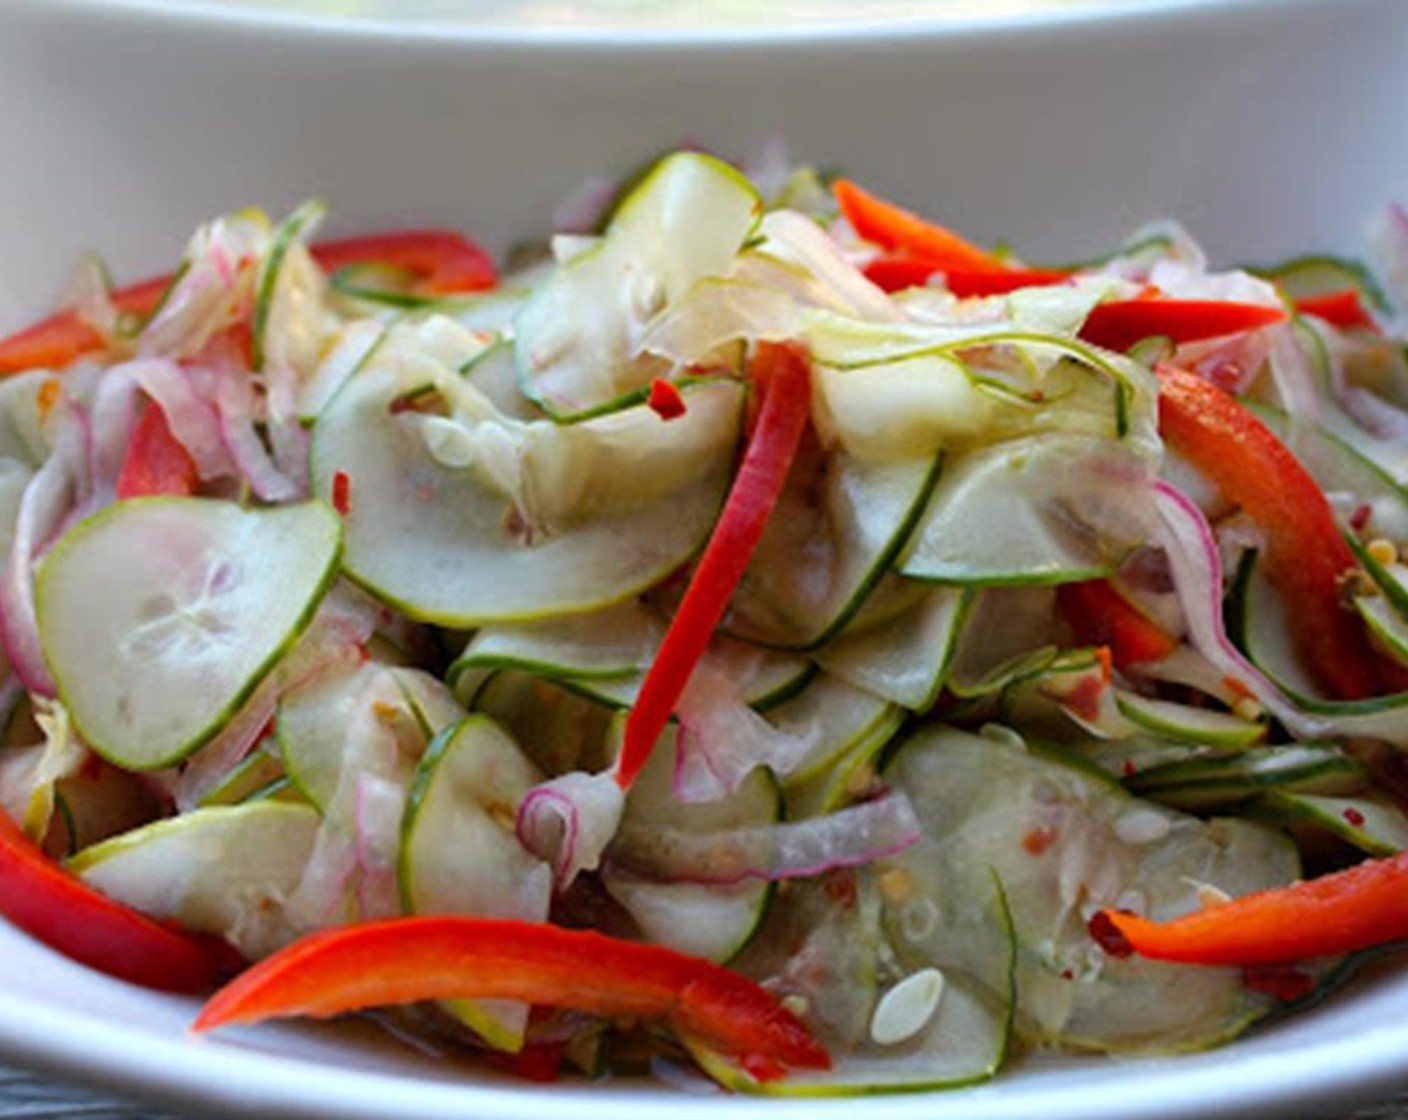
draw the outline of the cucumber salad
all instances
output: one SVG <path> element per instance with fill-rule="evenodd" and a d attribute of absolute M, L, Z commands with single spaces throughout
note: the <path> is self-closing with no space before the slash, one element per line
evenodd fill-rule
<path fill-rule="evenodd" d="M 770 161 L 744 172 L 707 154 L 681 151 L 576 207 L 569 228 L 499 268 L 472 240 L 440 229 L 325 240 L 316 203 L 277 223 L 249 210 L 201 226 L 171 274 L 124 286 L 85 261 L 64 309 L 0 342 L 0 632 L 6 665 L 0 692 L 0 914 L 64 954 L 137 984 L 209 996 L 194 1028 L 374 1010 L 397 1030 L 523 1076 L 711 1078 L 730 1090 L 796 1096 L 968 1086 L 1037 1051 L 1149 1054 L 1205 1049 L 1331 989 L 1365 951 L 1408 937 L 1408 320 L 1408 215 L 1390 208 L 1372 232 L 1372 265 L 1313 255 L 1266 267 L 1216 270 L 1181 227 L 1154 225 L 1095 259 L 1057 266 L 982 247 L 854 183 Z"/>

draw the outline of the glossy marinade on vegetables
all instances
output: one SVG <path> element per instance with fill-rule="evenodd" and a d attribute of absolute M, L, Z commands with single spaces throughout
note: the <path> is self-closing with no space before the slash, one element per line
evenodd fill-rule
<path fill-rule="evenodd" d="M 1408 782 L 1408 365 L 1397 307 L 1408 295 L 1408 217 L 1390 208 L 1373 234 L 1376 270 L 1327 256 L 1219 271 L 1179 226 L 1157 225 L 1082 265 L 1035 263 L 980 246 L 847 180 L 681 152 L 666 157 L 504 275 L 472 240 L 442 229 L 320 240 L 318 203 L 277 224 L 250 210 L 202 226 L 171 274 L 118 288 L 86 261 L 67 307 L 0 342 L 0 631 L 7 669 L 0 690 L 0 914 L 60 952 L 132 983 L 212 996 L 195 1028 L 374 1009 L 528 1078 L 692 1069 L 738 1091 L 804 1096 L 966 1086 L 1037 1050 L 1167 1054 L 1225 1043 L 1279 1006 L 1327 990 L 1361 952 L 1408 937 Z"/>

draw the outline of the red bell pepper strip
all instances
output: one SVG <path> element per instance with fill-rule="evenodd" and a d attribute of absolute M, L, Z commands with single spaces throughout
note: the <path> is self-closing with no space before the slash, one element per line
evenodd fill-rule
<path fill-rule="evenodd" d="M 1379 333 L 1378 324 L 1365 307 L 1357 289 L 1351 288 L 1314 296 L 1299 297 L 1294 300 L 1296 311 L 1303 315 L 1312 315 L 1341 330 L 1363 330 Z"/>
<path fill-rule="evenodd" d="M 453 294 L 491 289 L 498 279 L 492 259 L 479 245 L 452 231 L 422 230 L 380 234 L 317 243 L 309 249 L 313 257 L 329 273 L 353 264 L 384 263 L 416 275 L 419 290 L 427 294 Z M 0 376 L 39 367 L 62 368 L 83 355 L 102 351 L 108 344 L 101 334 L 75 310 L 69 309 L 55 314 L 14 335 L 0 341 Z M 168 275 L 153 278 L 112 293 L 112 301 L 120 312 L 144 317 L 153 313 L 173 278 Z"/>
<path fill-rule="evenodd" d="M 1388 858 L 1371 860 L 1326 876 L 1252 894 L 1163 923 L 1122 911 L 1099 911 L 1091 920 L 1091 934 L 1115 955 L 1135 953 L 1151 959 L 1211 965 L 1268 965 L 1287 964 L 1315 957 L 1353 952 L 1408 938 L 1408 855 L 1408 851 Z"/>
<path fill-rule="evenodd" d="M 56 313 L 0 342 L 0 376 L 35 368 L 62 368 L 82 356 L 103 350 L 107 344 L 103 336 L 74 309 Z M 153 278 L 112 293 L 111 300 L 119 312 L 145 317 L 157 306 L 170 283 L 169 275 Z"/>
<path fill-rule="evenodd" d="M 1302 660 L 1333 699 L 1359 699 L 1375 694 L 1390 680 L 1387 667 L 1377 659 L 1357 618 L 1342 605 L 1341 583 L 1357 567 L 1321 488 L 1272 431 L 1226 391 L 1188 372 L 1163 364 L 1156 369 L 1160 380 L 1159 429 L 1166 443 L 1205 477 L 1229 501 L 1241 507 L 1266 533 L 1265 570 L 1269 579 L 1294 606 L 1292 637 Z"/>
<path fill-rule="evenodd" d="M 833 185 L 833 192 L 842 214 L 861 237 L 888 250 L 923 259 L 935 268 L 986 272 L 1003 271 L 1009 266 L 1006 260 L 977 246 L 942 226 L 932 223 L 907 210 L 874 196 L 849 180 L 839 179 Z"/>
<path fill-rule="evenodd" d="M 1105 301 L 1093 308 L 1079 331 L 1079 338 L 1110 350 L 1125 351 L 1143 339 L 1151 337 L 1167 337 L 1178 345 L 1244 332 L 1284 321 L 1289 317 L 1282 308 L 1215 300 L 1188 300 L 1156 298 Z"/>
<path fill-rule="evenodd" d="M 1109 649 L 1115 666 L 1121 668 L 1161 659 L 1173 651 L 1180 643 L 1152 618 L 1127 598 L 1107 579 L 1060 585 L 1057 590 L 1057 606 L 1081 645 L 1098 646 Z"/>
<path fill-rule="evenodd" d="M 883 290 L 891 293 L 926 284 L 932 276 L 942 275 L 946 289 L 958 298 L 1004 295 L 1023 288 L 1055 285 L 1067 281 L 1072 274 L 1056 269 L 1018 267 L 1007 265 L 997 269 L 948 268 L 933 260 L 903 253 L 885 253 L 863 267 L 864 275 Z"/>
<path fill-rule="evenodd" d="M 616 775 L 619 786 L 629 788 L 648 759 L 747 566 L 782 491 L 808 421 L 811 391 L 809 358 L 795 345 L 762 343 L 751 360 L 750 377 L 762 387 L 762 404 L 743 460 L 719 518 L 627 719 Z"/>
<path fill-rule="evenodd" d="M 121 465 L 116 486 L 116 495 L 119 500 L 156 495 L 193 495 L 200 482 L 198 468 L 183 444 L 173 434 L 163 410 L 154 400 L 147 405 L 133 432 Z"/>
<path fill-rule="evenodd" d="M 58 866 L 6 816 L 0 812 L 0 914 L 36 939 L 74 960 L 105 973 L 142 986 L 167 991 L 196 993 L 210 990 L 228 971 L 229 954 L 219 943 L 176 930 L 102 894 Z"/>
<path fill-rule="evenodd" d="M 329 273 L 350 265 L 376 262 L 405 270 L 418 276 L 418 289 L 425 294 L 444 295 L 493 289 L 497 281 L 497 273 L 492 259 L 484 249 L 458 232 L 432 229 L 394 232 L 315 243 L 310 250 L 313 258 Z"/>
<path fill-rule="evenodd" d="M 327 1017 L 373 1007 L 439 999 L 508 999 L 601 1015 L 663 1019 L 681 1033 L 733 1056 L 760 1055 L 794 1068 L 829 1068 L 829 1057 L 801 1023 L 764 989 L 722 966 L 660 946 L 623 941 L 596 932 L 513 920 L 454 917 L 415 917 L 342 927 L 311 935 L 251 967 L 211 998 L 193 1024 L 196 1031 L 287 1016 Z"/>

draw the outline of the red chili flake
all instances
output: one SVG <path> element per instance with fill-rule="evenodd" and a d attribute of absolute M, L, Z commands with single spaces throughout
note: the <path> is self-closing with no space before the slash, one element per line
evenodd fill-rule
<path fill-rule="evenodd" d="M 1257 966 L 1244 966 L 1242 971 L 1244 987 L 1250 991 L 1271 996 L 1283 1002 L 1292 1002 L 1310 995 L 1317 987 L 1313 977 L 1291 966 L 1277 965 L 1261 965 Z"/>
<path fill-rule="evenodd" d="M 1024 850 L 1032 856 L 1039 856 L 1049 849 L 1059 836 L 1058 830 L 1051 826 L 1043 825 L 1030 829 L 1023 837 L 1021 843 Z"/>
<path fill-rule="evenodd" d="M 339 470 L 335 472 L 332 482 L 331 504 L 339 515 L 345 517 L 351 512 L 351 481 L 347 472 Z"/>
<path fill-rule="evenodd" d="M 1065 705 L 1079 717 L 1087 721 L 1095 721 L 1100 716 L 1100 699 L 1106 683 L 1094 677 L 1083 677 L 1065 699 Z"/>
<path fill-rule="evenodd" d="M 678 389 L 672 382 L 657 377 L 651 383 L 647 400 L 648 405 L 662 420 L 669 421 L 683 416 L 687 410 L 685 401 Z"/>
<path fill-rule="evenodd" d="M 1342 813 L 1343 818 L 1351 825 L 1355 827 L 1360 827 L 1364 825 L 1365 821 L 1365 817 L 1363 813 L 1357 809 L 1351 806 L 1344 809 Z"/>
<path fill-rule="evenodd" d="M 1122 771 L 1124 778 L 1133 777 L 1137 772 L 1135 765 L 1131 759 L 1125 759 L 1122 766 Z"/>
<path fill-rule="evenodd" d="M 1361 504 L 1354 510 L 1349 519 L 1349 526 L 1357 532 L 1364 530 L 1372 516 L 1372 507 L 1368 504 Z"/>
<path fill-rule="evenodd" d="M 1133 946 L 1104 911 L 1097 911 L 1087 923 L 1088 932 L 1108 955 L 1121 959 L 1131 957 L 1134 952 Z"/>
<path fill-rule="evenodd" d="M 785 1075 L 785 1070 L 780 1064 L 765 1055 L 754 1053 L 750 1053 L 743 1056 L 740 1061 L 740 1067 L 756 1081 L 762 1083 L 775 1082 L 782 1079 Z"/>
<path fill-rule="evenodd" d="M 1072 969 L 1066 968 L 1061 971 L 1060 976 L 1063 980 L 1070 981 L 1074 979 L 1074 973 Z"/>

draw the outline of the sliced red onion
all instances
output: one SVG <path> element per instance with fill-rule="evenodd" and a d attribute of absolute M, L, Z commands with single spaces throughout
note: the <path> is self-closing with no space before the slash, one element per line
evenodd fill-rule
<path fill-rule="evenodd" d="M 130 375 L 120 366 L 108 370 L 99 381 L 90 404 L 91 452 L 92 483 L 97 504 L 104 505 L 115 500 L 117 481 L 138 415 L 139 388 Z"/>
<path fill-rule="evenodd" d="M 674 782 L 675 796 L 682 802 L 716 801 L 736 791 L 748 775 L 761 764 L 782 778 L 792 773 L 812 749 L 821 729 L 808 736 L 795 735 L 777 728 L 746 704 L 737 682 L 705 661 L 697 666 L 675 709 L 680 725 Z"/>
<path fill-rule="evenodd" d="M 360 919 L 364 921 L 392 917 L 402 913 L 397 880 L 397 854 L 399 847 L 401 821 L 405 810 L 407 791 L 402 784 L 364 772 L 357 777 L 355 804 L 355 858 L 358 871 L 357 892 Z"/>
<path fill-rule="evenodd" d="M 1227 636 L 1223 622 L 1223 573 L 1219 546 L 1209 524 L 1195 503 L 1180 491 L 1164 482 L 1155 487 L 1155 510 L 1157 518 L 1151 537 L 1167 554 L 1175 588 L 1187 622 L 1190 642 L 1223 676 L 1243 685 L 1288 728 L 1302 737 L 1326 733 L 1328 723 L 1303 711 L 1237 649 Z"/>
<path fill-rule="evenodd" d="M 617 833 L 624 805 L 624 795 L 611 770 L 592 775 L 576 770 L 542 783 L 529 792 L 520 805 L 516 823 L 517 837 L 527 850 L 553 867 L 556 890 L 566 890 L 581 871 L 591 871 L 600 866 L 603 851 Z"/>
<path fill-rule="evenodd" d="M 242 477 L 248 481 L 255 494 L 263 500 L 271 502 L 292 501 L 301 495 L 298 486 L 277 467 L 260 437 L 255 424 L 255 402 L 252 384 L 247 376 L 235 374 L 221 377 L 216 394 L 216 403 L 224 445 Z"/>
<path fill-rule="evenodd" d="M 266 221 L 238 217 L 218 219 L 196 231 L 185 254 L 185 267 L 138 339 L 138 350 L 141 355 L 184 359 L 198 354 L 216 336 L 243 316 L 251 299 L 256 269 L 243 266 L 262 257 L 269 242 L 269 231 Z"/>
<path fill-rule="evenodd" d="M 630 852 L 626 863 L 631 871 L 667 881 L 727 885 L 754 878 L 772 881 L 817 876 L 833 869 L 865 865 L 894 855 L 918 842 L 923 832 L 909 799 L 901 793 L 893 792 L 828 815 L 804 820 L 700 834 L 668 829 L 632 830 L 628 824 L 621 832 L 622 847 Z"/>
<path fill-rule="evenodd" d="M 209 371 L 193 370 L 165 359 L 137 359 L 122 366 L 142 390 L 161 407 L 173 434 L 191 457 L 201 478 L 207 480 L 235 473 L 235 468 L 223 439 L 219 418 L 214 402 L 215 378 Z"/>
<path fill-rule="evenodd" d="M 41 650 L 35 609 L 33 576 L 35 563 L 83 504 L 89 484 L 87 425 L 77 407 L 66 402 L 57 407 L 50 423 L 51 449 L 49 456 L 27 485 L 20 502 L 11 550 L 0 584 L 0 642 L 14 672 L 28 691 L 45 696 L 55 696 L 56 690 Z"/>

